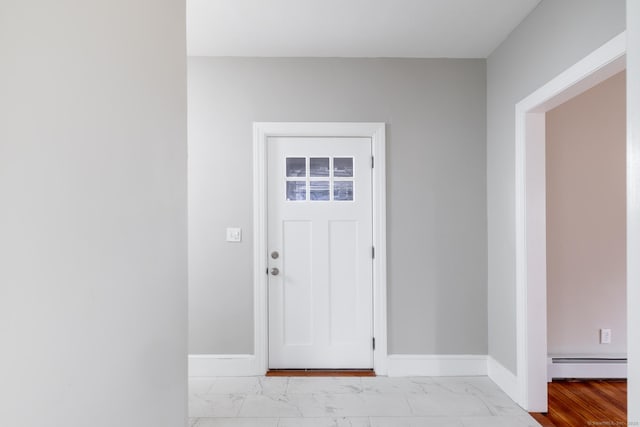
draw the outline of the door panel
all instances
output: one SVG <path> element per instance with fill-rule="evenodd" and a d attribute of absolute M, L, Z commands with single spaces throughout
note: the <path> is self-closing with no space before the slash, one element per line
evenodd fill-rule
<path fill-rule="evenodd" d="M 346 343 L 357 340 L 357 314 L 362 311 L 357 308 L 359 304 L 359 297 L 358 288 L 350 285 L 357 282 L 358 276 L 357 248 L 358 227 L 358 221 L 329 221 L 329 252 L 330 256 L 329 271 L 330 277 L 331 343 Z"/>
<path fill-rule="evenodd" d="M 269 367 L 273 369 L 314 369 L 369 368 L 373 367 L 372 336 L 372 227 L 371 140 L 367 138 L 287 138 L 269 138 L 268 147 L 268 241 L 270 254 L 277 251 L 278 257 L 269 257 L 270 272 L 268 297 L 269 301 Z"/>
<path fill-rule="evenodd" d="M 312 233 L 310 221 L 283 221 L 283 253 L 292 254 L 283 259 L 283 270 L 287 275 L 286 286 L 282 287 L 283 315 L 283 335 L 282 340 L 285 345 L 309 345 L 313 343 L 312 331 L 313 322 L 311 316 L 313 312 L 312 301 L 313 300 L 311 275 L 312 271 Z"/>

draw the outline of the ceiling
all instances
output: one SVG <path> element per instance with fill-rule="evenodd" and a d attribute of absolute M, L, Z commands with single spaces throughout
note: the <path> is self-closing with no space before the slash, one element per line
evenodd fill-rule
<path fill-rule="evenodd" d="M 319 57 L 397 57 L 420 58 L 486 58 L 537 5 L 541 0 L 187 0 L 187 26 L 188 54 L 195 56 Z"/>

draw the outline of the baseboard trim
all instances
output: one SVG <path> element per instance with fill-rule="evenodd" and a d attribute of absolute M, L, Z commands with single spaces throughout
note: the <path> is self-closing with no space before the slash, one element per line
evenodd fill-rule
<path fill-rule="evenodd" d="M 413 376 L 488 376 L 493 381 L 513 399 L 517 401 L 517 377 L 490 356 L 482 355 L 389 355 L 388 360 L 388 376 L 392 377 Z M 236 376 L 247 376 L 266 375 L 258 370 L 256 356 L 246 354 L 228 355 L 188 355 L 188 371 L 189 377 Z"/>
<path fill-rule="evenodd" d="M 626 359 L 611 360 L 603 359 L 594 359 L 590 360 L 584 358 L 573 361 L 571 359 L 563 358 L 558 359 L 554 358 L 548 358 L 548 380 L 557 379 L 627 379 L 627 363 Z"/>
<path fill-rule="evenodd" d="M 390 355 L 388 358 L 388 376 L 392 377 L 413 376 L 482 376 L 487 375 L 487 355 Z"/>
<path fill-rule="evenodd" d="M 487 362 L 487 369 L 489 378 L 513 400 L 513 401 L 518 402 L 520 401 L 518 394 L 518 383 L 517 376 L 492 357 L 488 355 Z"/>
<path fill-rule="evenodd" d="M 264 375 L 266 372 L 258 372 L 256 355 L 243 354 L 231 355 L 188 355 L 188 377 L 195 377 L 232 376 L 249 376 Z"/>

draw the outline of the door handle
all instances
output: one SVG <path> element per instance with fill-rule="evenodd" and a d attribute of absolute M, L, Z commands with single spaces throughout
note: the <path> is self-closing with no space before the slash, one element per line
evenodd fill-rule
<path fill-rule="evenodd" d="M 271 269 L 271 275 L 276 276 L 280 273 L 278 268 L 275 267 Z"/>

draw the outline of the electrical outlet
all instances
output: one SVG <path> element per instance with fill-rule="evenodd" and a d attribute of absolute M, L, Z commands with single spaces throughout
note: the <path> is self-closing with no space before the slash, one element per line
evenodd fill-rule
<path fill-rule="evenodd" d="M 611 329 L 600 329 L 600 343 L 603 344 L 610 344 L 611 342 Z"/>
<path fill-rule="evenodd" d="M 231 228 L 231 227 L 226 229 L 226 241 L 229 242 L 241 242 L 242 238 L 242 235 L 241 228 Z"/>

